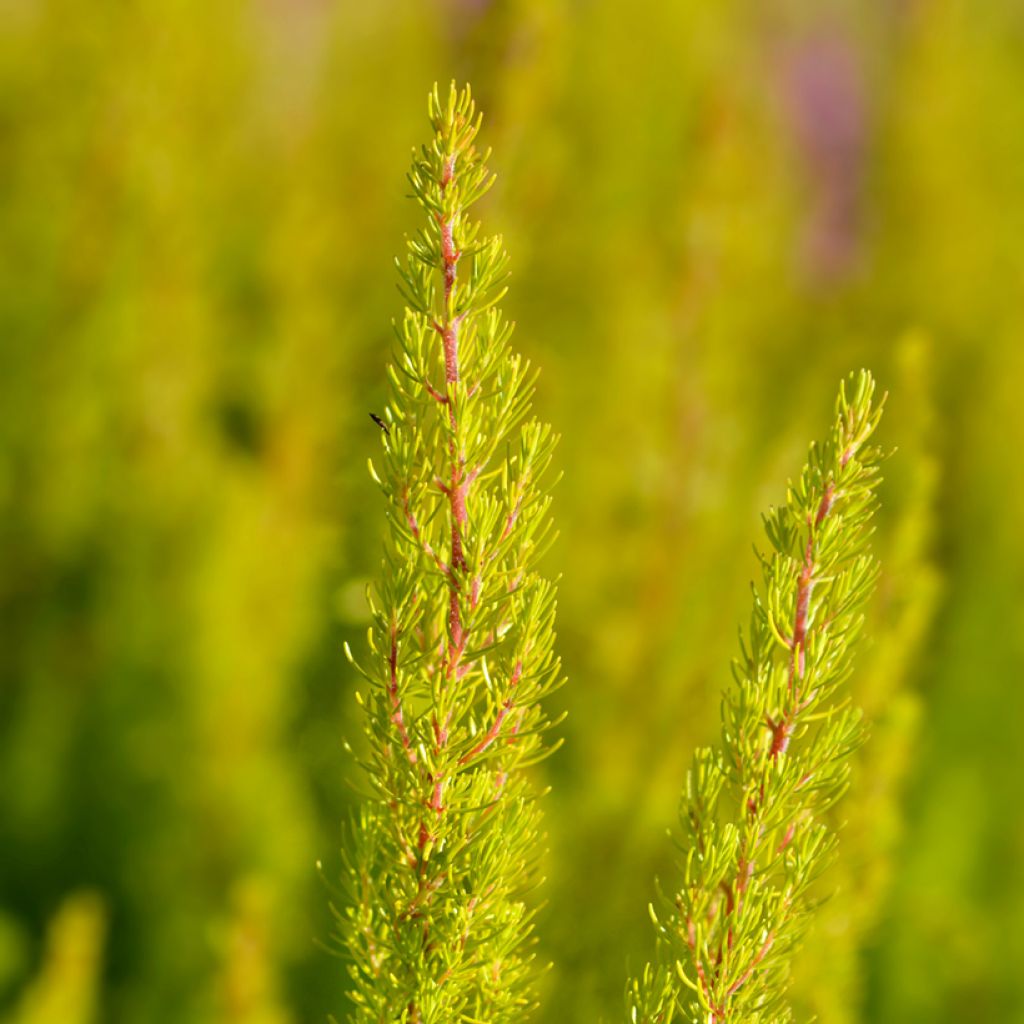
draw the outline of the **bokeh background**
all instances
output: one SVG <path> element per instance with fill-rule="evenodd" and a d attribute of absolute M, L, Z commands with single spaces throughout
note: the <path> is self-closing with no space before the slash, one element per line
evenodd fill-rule
<path fill-rule="evenodd" d="M 654 876 L 672 877 L 674 851 L 666 838 L 693 746 L 714 737 L 717 702 L 749 598 L 760 509 L 781 497 L 811 438 L 824 430 L 839 377 L 866 364 L 890 393 L 883 440 L 891 447 L 877 547 L 886 567 L 855 686 L 875 725 L 841 816 L 848 823 L 829 901 L 797 967 L 794 994 L 801 1017 L 837 1022 L 1024 1022 L 1024 672 L 1024 290 L 1024 6 L 1017 0 L 761 0 L 117 0 L 0 0 L 0 1019 L 15 1024 L 301 1024 L 346 1016 L 344 964 L 323 951 L 343 820 L 354 802 L 355 681 L 340 650 L 365 630 L 364 583 L 377 567 L 383 509 L 364 465 L 379 443 L 367 412 L 382 407 L 391 318 L 401 310 L 391 261 L 417 217 L 404 195 L 409 150 L 425 137 L 425 94 L 435 79 L 472 81 L 500 180 L 480 211 L 511 249 L 517 344 L 544 367 L 537 404 L 563 435 L 551 573 L 561 573 L 560 647 L 572 684 L 560 693 L 565 748 L 541 769 L 551 854 L 540 930 L 545 1024 L 619 1019 L 626 972 L 650 954 Z"/>

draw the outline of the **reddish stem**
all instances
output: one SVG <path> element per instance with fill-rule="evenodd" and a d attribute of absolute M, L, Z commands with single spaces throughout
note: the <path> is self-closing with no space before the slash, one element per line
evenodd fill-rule
<path fill-rule="evenodd" d="M 773 761 L 788 749 L 796 717 L 805 705 L 800 702 L 799 684 L 805 673 L 805 655 L 810 619 L 810 605 L 814 584 L 815 534 L 832 510 L 835 499 L 835 485 L 830 481 L 824 489 L 814 517 L 808 516 L 809 531 L 801 570 L 797 582 L 792 637 L 790 641 L 791 655 L 788 683 L 790 702 L 777 721 L 767 717 L 765 724 L 772 735 L 768 755 Z M 721 883 L 728 899 L 723 914 L 727 921 L 735 915 L 740 899 L 754 870 L 754 862 L 745 849 L 741 849 L 734 883 Z M 771 947 L 775 935 L 770 934 L 739 979 L 728 989 L 726 999 L 732 996 L 747 982 Z M 762 787 L 757 799 L 748 799 L 747 810 L 751 818 L 757 818 L 764 805 L 765 795 Z M 783 852 L 792 840 L 796 824 L 790 821 L 777 853 Z M 724 1010 L 712 1007 L 711 1021 L 724 1020 Z M 726 929 L 726 943 L 732 948 L 732 927 L 730 923 Z M 698 961 L 698 977 L 702 975 Z"/>
<path fill-rule="evenodd" d="M 405 723 L 398 688 L 397 659 L 397 625 L 392 623 L 389 655 L 388 659 L 389 669 L 389 679 L 388 690 L 392 714 L 390 719 L 397 731 L 403 748 L 410 763 L 415 765 L 417 761 L 416 753 L 411 742 Z"/>
<path fill-rule="evenodd" d="M 450 450 L 452 462 L 449 486 L 442 488 L 448 497 L 451 509 L 451 568 L 448 623 L 450 640 L 449 651 L 446 660 L 446 671 L 449 679 L 457 678 L 458 666 L 465 644 L 459 588 L 454 572 L 467 569 L 463 546 L 462 531 L 467 519 L 466 506 L 466 492 L 469 482 L 463 480 L 463 461 L 456 446 L 457 421 L 455 403 L 448 401 L 449 416 L 453 434 Z M 458 260 L 461 254 L 456 248 L 453 232 L 453 218 L 438 214 L 441 241 L 444 287 L 444 321 L 440 326 L 444 353 L 446 381 L 450 388 L 460 382 L 458 343 L 459 318 L 452 316 L 452 298 L 455 286 Z M 445 160 L 439 185 L 443 194 L 454 178 L 455 156 L 454 152 Z"/>
<path fill-rule="evenodd" d="M 492 724 L 479 742 L 468 752 L 458 759 L 461 766 L 484 751 L 493 743 L 500 733 L 502 725 L 514 705 L 514 693 L 521 677 L 522 669 L 522 660 L 516 663 L 509 682 L 509 691 L 498 712 Z"/>
<path fill-rule="evenodd" d="M 453 233 L 453 218 L 438 214 L 443 264 L 444 296 L 443 322 L 434 324 L 442 340 L 445 364 L 445 376 L 449 391 L 444 397 L 431 386 L 426 387 L 430 395 L 447 406 L 452 435 L 449 451 L 451 462 L 449 483 L 438 483 L 449 502 L 451 514 L 451 558 L 446 570 L 449 584 L 448 647 L 442 658 L 443 673 L 448 680 L 457 680 L 462 675 L 459 664 L 467 642 L 460 600 L 462 586 L 458 574 L 467 569 L 462 532 L 467 520 L 466 501 L 468 488 L 477 474 L 465 475 L 463 458 L 457 448 L 458 419 L 452 388 L 460 383 L 458 343 L 459 318 L 452 315 L 452 301 L 460 252 L 456 249 Z M 426 801 L 426 807 L 439 817 L 444 811 L 444 775 L 440 772 L 431 778 L 432 790 Z M 456 154 L 452 153 L 444 162 L 438 185 L 443 195 L 454 178 Z M 447 723 L 443 727 L 434 719 L 435 758 L 445 748 L 448 738 Z M 420 826 L 419 841 L 421 852 L 432 835 L 424 820 Z M 414 537 L 419 538 L 419 530 L 407 508 L 407 514 Z M 423 864 L 421 859 L 421 885 Z"/>
<path fill-rule="evenodd" d="M 731 996 L 737 992 L 749 979 L 756 968 L 770 949 L 774 939 L 773 933 L 770 933 L 745 971 L 729 989 L 726 996 Z"/>

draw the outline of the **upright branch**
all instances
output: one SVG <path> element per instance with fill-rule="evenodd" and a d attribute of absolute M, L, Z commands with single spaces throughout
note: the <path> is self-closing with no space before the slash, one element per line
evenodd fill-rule
<path fill-rule="evenodd" d="M 652 914 L 658 933 L 658 960 L 627 988 L 627 1006 L 632 1021 L 768 1024 L 790 1020 L 785 994 L 791 957 L 812 908 L 809 887 L 826 864 L 837 840 L 823 815 L 847 787 L 851 754 L 862 739 L 861 712 L 848 706 L 840 692 L 852 669 L 853 647 L 863 624 L 863 609 L 875 586 L 878 566 L 867 550 L 879 481 L 880 450 L 869 442 L 881 415 L 881 405 L 873 405 L 874 381 L 864 370 L 841 385 L 832 432 L 823 444 L 813 444 L 801 478 L 789 487 L 786 503 L 764 517 L 769 552 L 760 556 L 764 584 L 756 590 L 749 632 L 733 667 L 733 682 L 722 701 L 722 733 L 720 746 L 697 751 L 680 811 L 684 837 L 681 886 Z"/>
<path fill-rule="evenodd" d="M 550 751 L 542 739 L 549 726 L 539 702 L 560 683 L 560 663 L 553 653 L 555 587 L 536 572 L 537 561 L 552 538 L 545 478 L 556 439 L 549 427 L 528 416 L 536 373 L 508 346 L 512 328 L 495 306 L 505 292 L 507 258 L 499 237 L 484 237 L 468 212 L 494 181 L 475 142 L 481 124 L 469 92 L 453 86 L 444 101 L 435 88 L 427 103 L 433 137 L 414 157 L 408 181 L 426 218 L 398 265 L 407 310 L 395 331 L 390 401 L 381 421 L 382 460 L 370 469 L 384 494 L 390 530 L 380 575 L 371 591 L 370 658 L 356 665 L 367 683 L 362 692 L 370 789 L 344 855 L 348 906 L 338 911 L 342 942 L 349 957 L 357 1022 L 519 1021 L 531 1004 L 531 916 L 524 897 L 536 883 L 539 824 L 535 796 L 524 769 Z"/>

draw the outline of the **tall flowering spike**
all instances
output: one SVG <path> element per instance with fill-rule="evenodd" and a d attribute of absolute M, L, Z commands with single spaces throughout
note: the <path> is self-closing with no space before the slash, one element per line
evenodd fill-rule
<path fill-rule="evenodd" d="M 540 703 L 562 680 L 554 649 L 555 587 L 534 568 L 553 536 L 545 480 L 556 438 L 550 427 L 528 416 L 536 373 L 508 346 L 512 327 L 495 306 L 505 292 L 507 258 L 500 237 L 484 236 L 468 211 L 494 181 L 475 142 L 481 124 L 469 91 L 452 87 L 444 100 L 435 87 L 428 104 L 433 137 L 414 157 L 408 182 L 426 218 L 398 265 L 406 307 L 389 369 L 392 397 L 381 422 L 382 459 L 370 468 L 385 497 L 390 533 L 379 579 L 371 594 L 370 656 L 356 665 L 367 683 L 361 693 L 369 752 L 365 767 L 371 788 L 344 854 L 349 906 L 339 914 L 341 937 L 350 959 L 356 1022 L 519 1021 L 531 1006 L 531 914 L 525 899 L 537 878 L 539 813 L 525 769 L 550 751 L 543 738 L 550 727 Z"/>
<path fill-rule="evenodd" d="M 658 960 L 627 988 L 627 1007 L 631 1021 L 770 1024 L 791 1019 L 785 999 L 790 960 L 813 908 L 810 887 L 831 856 L 836 841 L 823 812 L 843 794 L 848 782 L 850 755 L 862 738 L 861 713 L 844 702 L 842 688 L 851 671 L 853 650 L 879 569 L 867 549 L 879 480 L 880 450 L 869 442 L 881 415 L 881 405 L 873 405 L 874 381 L 864 370 L 841 386 L 833 429 L 824 444 L 813 444 L 801 478 L 789 486 L 786 503 L 764 517 L 769 550 L 761 556 L 763 583 L 755 592 L 749 632 L 733 667 L 733 683 L 723 697 L 721 744 L 697 751 L 681 805 L 683 841 L 682 883 L 652 915 L 658 932 Z"/>

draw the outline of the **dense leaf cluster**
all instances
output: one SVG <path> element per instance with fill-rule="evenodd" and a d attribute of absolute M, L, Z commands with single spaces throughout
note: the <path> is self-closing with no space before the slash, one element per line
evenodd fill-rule
<path fill-rule="evenodd" d="M 399 267 L 406 304 L 389 373 L 393 392 L 382 421 L 383 458 L 370 468 L 386 499 L 390 533 L 379 579 L 371 594 L 370 656 L 357 666 L 367 682 L 361 694 L 369 752 L 365 767 L 371 788 L 345 854 L 348 907 L 338 915 L 354 984 L 356 1022 L 518 1021 L 531 1002 L 531 914 L 524 897 L 538 881 L 539 812 L 525 768 L 550 751 L 542 736 L 550 727 L 539 702 L 562 680 L 552 647 L 556 589 L 534 569 L 552 536 L 545 476 L 556 440 L 550 428 L 528 417 L 535 373 L 509 346 L 511 327 L 495 306 L 505 292 L 507 258 L 499 237 L 485 237 L 467 212 L 493 182 L 475 142 L 480 125 L 470 93 L 452 88 L 445 101 L 435 89 L 428 102 L 434 138 L 415 155 L 408 181 L 427 218 Z"/>
<path fill-rule="evenodd" d="M 696 752 L 681 807 L 683 838 L 682 884 L 652 913 L 659 936 L 659 958 L 627 990 L 627 1006 L 633 1021 L 774 1024 L 791 1019 L 785 998 L 791 956 L 813 907 L 811 884 L 826 865 L 837 839 L 823 814 L 847 789 L 850 755 L 862 738 L 861 713 L 841 695 L 852 668 L 852 649 L 863 624 L 863 609 L 877 578 L 877 565 L 867 549 L 875 507 L 881 452 L 869 442 L 881 415 L 881 405 L 873 405 L 874 380 L 863 371 L 841 386 L 833 428 L 825 443 L 812 445 L 802 476 L 790 486 L 786 503 L 764 517 L 769 550 L 760 556 L 764 585 L 755 591 L 751 621 L 722 704 L 722 743 Z"/>

